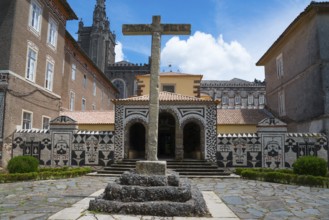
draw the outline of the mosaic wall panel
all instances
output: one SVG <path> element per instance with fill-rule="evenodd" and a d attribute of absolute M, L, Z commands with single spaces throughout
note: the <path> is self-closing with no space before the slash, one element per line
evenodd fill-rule
<path fill-rule="evenodd" d="M 17 133 L 14 135 L 13 144 L 13 156 L 26 155 L 32 156 L 38 159 L 40 165 L 51 165 L 51 141 L 50 134 L 48 133 L 44 133 L 40 134 L 36 133 Z"/>
<path fill-rule="evenodd" d="M 114 160 L 114 136 L 112 132 L 97 132 L 96 134 L 93 132 L 81 132 L 73 133 L 69 132 L 49 133 L 48 131 L 45 133 L 37 133 L 31 130 L 26 130 L 26 131 L 14 134 L 13 147 L 13 156 L 26 155 L 30 155 L 39 159 L 40 165 L 53 166 L 85 166 L 83 165 L 92 166 L 108 166 Z"/>
<path fill-rule="evenodd" d="M 218 135 L 218 143 L 216 157 L 218 166 L 221 167 L 261 167 L 262 165 L 261 145 L 260 138 L 257 134 L 236 134 L 232 135 Z"/>
<path fill-rule="evenodd" d="M 91 134 L 73 134 L 72 149 L 72 165 L 76 165 L 81 166 L 85 165 L 92 166 L 108 166 L 114 159 L 114 138 L 113 133 L 109 132 L 111 133 L 93 135 Z"/>
<path fill-rule="evenodd" d="M 327 160 L 328 145 L 326 137 L 323 135 L 300 134 L 299 134 L 287 134 L 287 136 L 284 147 L 285 153 L 285 167 L 287 168 L 291 168 L 295 160 L 302 156 L 316 156 Z"/>
<path fill-rule="evenodd" d="M 115 161 L 118 161 L 123 159 L 124 155 L 124 109 L 122 105 L 118 105 L 118 103 L 115 107 L 115 128 L 114 147 L 114 157 Z"/>
<path fill-rule="evenodd" d="M 217 141 L 217 109 L 216 105 L 210 105 L 212 106 L 208 106 L 207 105 L 205 119 L 206 117 L 206 126 L 205 133 L 206 131 L 205 137 L 206 155 L 206 159 L 212 162 L 216 163 L 216 159 Z"/>
<path fill-rule="evenodd" d="M 71 165 L 70 160 L 70 147 L 71 137 L 71 133 L 53 133 L 52 136 L 52 165 L 55 166 L 69 166 Z"/>
<path fill-rule="evenodd" d="M 283 168 L 284 166 L 284 145 L 285 135 L 283 134 L 265 134 L 267 135 L 262 135 L 262 139 L 263 163 L 263 167 L 272 168 Z"/>

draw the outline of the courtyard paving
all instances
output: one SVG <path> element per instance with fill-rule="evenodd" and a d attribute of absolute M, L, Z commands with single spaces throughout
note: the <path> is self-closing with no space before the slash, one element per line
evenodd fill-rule
<path fill-rule="evenodd" d="M 194 178 L 191 181 L 203 191 L 212 191 L 241 219 L 300 219 L 329 219 L 329 189 L 314 188 L 279 184 L 239 179 Z M 45 219 L 83 199 L 96 191 L 104 188 L 110 182 L 114 181 L 114 177 L 98 177 L 85 176 L 77 178 L 55 180 L 23 182 L 0 184 L 0 220 L 16 219 L 20 220 L 41 219 Z M 172 219 L 170 218 L 145 218 L 141 217 L 140 219 Z"/>

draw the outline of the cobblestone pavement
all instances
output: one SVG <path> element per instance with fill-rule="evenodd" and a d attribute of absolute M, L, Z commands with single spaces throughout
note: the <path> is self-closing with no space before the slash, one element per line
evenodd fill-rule
<path fill-rule="evenodd" d="M 314 188 L 270 183 L 237 179 L 223 179 L 195 178 L 191 180 L 203 191 L 214 191 L 228 206 L 239 218 L 244 219 L 303 219 L 329 219 L 329 189 Z M 68 179 L 24 182 L 0 184 L 0 220 L 17 219 L 21 220 L 40 219 L 46 219 L 53 214 L 65 208 L 69 207 L 73 204 L 96 191 L 105 187 L 107 183 L 113 181 L 114 177 L 97 177 L 83 176 L 83 177 Z"/>

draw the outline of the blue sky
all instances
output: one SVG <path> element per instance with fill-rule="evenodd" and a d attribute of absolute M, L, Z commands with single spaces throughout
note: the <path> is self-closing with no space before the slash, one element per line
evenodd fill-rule
<path fill-rule="evenodd" d="M 310 4 L 311 0 L 155 0 L 106 0 L 107 14 L 109 18 L 111 30 L 115 32 L 117 37 L 116 60 L 119 61 L 123 59 L 133 63 L 147 63 L 151 49 L 151 37 L 145 36 L 122 36 L 122 24 L 142 24 L 151 23 L 153 15 L 160 15 L 163 23 L 188 23 L 192 25 L 192 32 L 190 36 L 162 36 L 161 71 L 177 71 L 187 73 L 204 75 L 203 79 L 220 80 L 226 80 L 234 78 L 239 78 L 249 80 L 264 79 L 264 67 L 256 67 L 255 64 L 258 60 L 294 19 Z M 79 18 L 83 20 L 85 26 L 91 26 L 93 13 L 96 0 L 67 0 Z M 78 28 L 78 21 L 68 21 L 67 30 L 74 36 Z"/>

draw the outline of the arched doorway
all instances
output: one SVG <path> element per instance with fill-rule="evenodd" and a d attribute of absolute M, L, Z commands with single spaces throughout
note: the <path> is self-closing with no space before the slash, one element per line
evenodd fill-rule
<path fill-rule="evenodd" d="M 132 125 L 129 130 L 129 159 L 133 159 L 140 158 L 144 159 L 145 157 L 145 128 L 143 124 L 139 123 L 136 123 Z"/>
<path fill-rule="evenodd" d="M 197 123 L 193 122 L 189 122 L 184 126 L 183 133 L 183 142 L 184 154 L 184 158 L 195 159 L 201 159 L 201 131 L 200 127 Z"/>
<path fill-rule="evenodd" d="M 158 157 L 161 158 L 174 158 L 175 154 L 175 124 L 176 126 L 175 118 L 169 113 L 160 113 L 159 118 L 158 140 Z"/>

